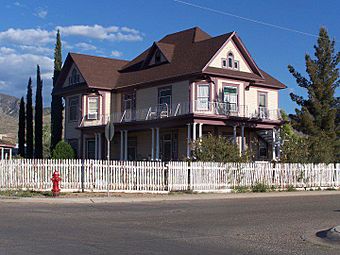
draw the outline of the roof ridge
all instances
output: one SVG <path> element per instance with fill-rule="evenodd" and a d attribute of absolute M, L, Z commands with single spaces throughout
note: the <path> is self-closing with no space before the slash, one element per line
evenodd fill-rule
<path fill-rule="evenodd" d="M 88 57 L 99 58 L 110 60 L 114 60 L 121 61 L 129 62 L 129 60 L 127 60 L 115 58 L 100 56 L 98 56 L 87 54 L 73 52 L 69 52 L 70 55 L 79 55 Z"/>

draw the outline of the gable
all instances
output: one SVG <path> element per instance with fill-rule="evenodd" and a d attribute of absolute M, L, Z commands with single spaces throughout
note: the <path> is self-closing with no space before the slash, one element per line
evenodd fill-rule
<path fill-rule="evenodd" d="M 228 67 L 223 67 L 223 60 L 227 61 L 227 65 L 228 63 L 228 57 L 229 53 L 232 53 L 234 60 L 234 61 L 238 62 L 238 67 L 237 69 L 233 68 L 233 70 L 238 70 L 243 72 L 252 73 L 254 73 L 253 72 L 245 58 L 238 47 L 236 45 L 233 40 L 229 40 L 217 53 L 210 62 L 208 66 L 210 67 L 221 68 L 226 68 Z"/>
<path fill-rule="evenodd" d="M 67 75 L 66 74 L 66 79 L 65 79 L 63 84 L 62 87 L 66 87 L 71 86 L 76 84 L 85 82 L 85 81 L 79 70 L 75 64 L 73 62 L 72 64 Z"/>
<path fill-rule="evenodd" d="M 154 52 L 148 64 L 150 66 L 157 64 L 163 63 L 163 62 L 167 61 L 166 57 L 163 54 L 160 49 L 157 48 Z"/>

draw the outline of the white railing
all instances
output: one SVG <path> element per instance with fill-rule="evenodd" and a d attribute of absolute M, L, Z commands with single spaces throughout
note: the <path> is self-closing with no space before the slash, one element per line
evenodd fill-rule
<path fill-rule="evenodd" d="M 141 162 L 135 161 L 72 160 L 34 160 L 24 159 L 22 160 L 0 160 L 0 189 L 26 189 L 40 191 L 51 190 L 51 176 L 55 170 L 59 171 L 62 179 L 61 188 L 63 192 L 70 191 L 113 192 L 158 192 L 181 191 L 228 191 L 241 187 L 250 188 L 259 183 L 264 184 L 269 188 L 284 190 L 290 187 L 304 189 L 327 188 L 340 188 L 340 164 L 299 164 L 259 162 L 251 163 L 231 163 L 201 162 L 157 162 L 145 161 Z"/>
<path fill-rule="evenodd" d="M 268 120 L 281 120 L 280 109 L 272 109 L 265 107 L 260 107 L 256 109 L 248 109 L 248 105 L 239 105 L 235 103 L 215 102 L 210 101 L 194 100 L 194 111 L 195 113 L 225 116 L 230 116 L 248 118 L 252 118 Z"/>

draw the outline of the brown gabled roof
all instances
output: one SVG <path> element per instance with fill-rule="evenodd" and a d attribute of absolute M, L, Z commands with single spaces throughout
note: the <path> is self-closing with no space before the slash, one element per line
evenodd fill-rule
<path fill-rule="evenodd" d="M 63 70 L 58 80 L 57 85 L 63 84 L 66 78 L 73 63 L 75 64 L 86 82 L 87 86 L 96 88 L 105 89 L 113 89 L 118 79 L 119 74 L 118 70 L 122 68 L 129 61 L 93 56 L 75 53 L 69 53 L 67 57 L 64 65 Z"/>
<path fill-rule="evenodd" d="M 130 63 L 122 69 L 118 81 L 116 88 L 121 88 L 149 82 L 153 82 L 159 80 L 173 78 L 187 75 L 201 73 L 206 64 L 216 52 L 233 33 L 230 33 L 215 37 L 211 37 L 202 33 L 197 27 L 192 29 L 170 35 L 168 35 L 159 41 L 161 43 L 173 44 L 173 54 L 170 63 L 166 63 L 149 68 L 142 68 L 140 63 L 145 56 L 148 55 L 148 51 L 144 52 Z M 204 40 L 203 38 L 208 38 Z"/>
<path fill-rule="evenodd" d="M 188 77 L 196 75 L 208 74 L 250 81 L 254 84 L 278 88 L 285 88 L 285 85 L 263 71 L 259 69 L 240 39 L 235 32 L 232 32 L 218 36 L 212 37 L 197 27 L 167 35 L 157 42 L 131 61 L 91 56 L 80 54 L 70 53 L 65 62 L 62 73 L 58 80 L 58 84 L 62 84 L 66 78 L 68 70 L 74 61 L 89 87 L 108 89 L 119 89 L 137 85 L 141 85 L 158 81 L 175 79 L 181 77 Z M 249 73 L 227 69 L 208 67 L 207 65 L 224 44 L 232 38 L 244 56 L 254 73 Z M 158 65 L 148 66 L 147 62 L 157 48 L 159 49 L 168 61 Z"/>

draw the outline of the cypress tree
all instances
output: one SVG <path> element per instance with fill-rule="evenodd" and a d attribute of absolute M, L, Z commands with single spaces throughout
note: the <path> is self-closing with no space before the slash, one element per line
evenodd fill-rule
<path fill-rule="evenodd" d="M 51 146 L 50 151 L 53 151 L 58 142 L 62 140 L 63 120 L 63 107 L 62 96 L 56 95 L 52 92 L 51 111 Z M 62 51 L 61 53 L 62 48 L 59 29 L 56 36 L 56 41 L 54 55 L 54 65 L 53 86 L 53 90 L 57 89 L 56 88 L 56 83 L 62 68 Z"/>
<path fill-rule="evenodd" d="M 25 157 L 25 105 L 24 98 L 22 97 L 20 102 L 19 115 L 19 119 L 18 138 L 18 153 L 21 157 Z"/>
<path fill-rule="evenodd" d="M 33 158 L 33 116 L 32 97 L 32 81 L 30 76 L 28 83 L 27 89 L 26 110 L 26 146 L 27 144 L 26 153 L 26 158 Z"/>
<path fill-rule="evenodd" d="M 38 158 L 43 158 L 43 143 L 42 138 L 43 132 L 42 134 L 43 124 L 43 109 L 42 90 L 43 82 L 41 79 L 40 68 L 38 64 L 37 67 L 37 79 L 36 96 L 35 101 L 36 99 L 35 106 L 35 134 L 34 139 L 35 137 L 35 142 L 34 157 L 40 159 Z"/>
<path fill-rule="evenodd" d="M 335 160 L 337 135 L 336 134 L 336 104 L 335 91 L 339 84 L 339 71 L 337 67 L 340 61 L 340 53 L 335 51 L 335 41 L 330 39 L 326 29 L 322 27 L 320 30 L 317 45 L 314 46 L 315 51 L 314 55 L 316 59 L 312 59 L 310 55 L 305 54 L 306 70 L 308 78 L 304 77 L 301 73 L 297 72 L 290 64 L 288 68 L 297 81 L 298 86 L 307 90 L 308 97 L 307 98 L 291 93 L 291 99 L 301 107 L 300 109 L 295 109 L 295 114 L 290 116 L 292 120 L 293 127 L 307 135 L 311 141 L 311 154 L 315 156 L 315 162 Z"/>

